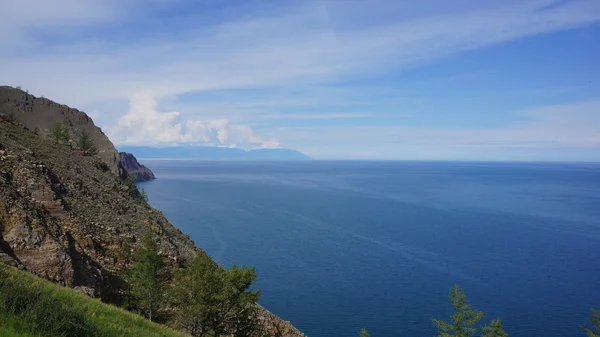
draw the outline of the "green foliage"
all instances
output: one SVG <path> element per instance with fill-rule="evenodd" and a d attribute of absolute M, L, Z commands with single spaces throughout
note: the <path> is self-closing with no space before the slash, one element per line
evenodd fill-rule
<path fill-rule="evenodd" d="M 123 183 L 130 196 L 135 200 L 143 204 L 147 204 L 148 198 L 146 191 L 142 188 L 143 189 L 138 189 L 134 181 L 130 177 L 126 177 L 128 178 L 123 179 Z"/>
<path fill-rule="evenodd" d="M 158 308 L 161 300 L 163 289 L 161 279 L 163 275 L 164 263 L 153 233 L 148 229 L 143 235 L 133 255 L 133 262 L 130 274 L 131 293 L 137 306 L 148 314 L 149 320 L 152 320 L 152 312 Z"/>
<path fill-rule="evenodd" d="M 79 139 L 78 140 L 77 144 L 80 148 L 84 150 L 86 155 L 94 155 L 98 152 L 97 148 L 91 139 L 88 133 L 84 130 L 81 134 Z"/>
<path fill-rule="evenodd" d="M 10 122 L 12 123 L 16 122 L 16 114 L 14 109 L 10 109 L 7 116 Z"/>
<path fill-rule="evenodd" d="M 0 336 L 29 337 L 47 336 L 52 337 L 82 336 L 99 337 L 141 336 L 160 337 L 182 336 L 182 335 L 159 325 L 152 323 L 140 316 L 103 303 L 98 300 L 76 293 L 72 290 L 54 284 L 12 267 L 3 266 L 0 262 Z"/>
<path fill-rule="evenodd" d="M 142 187 L 139 191 L 140 196 L 141 200 L 143 200 L 144 203 L 147 203 L 148 201 L 148 197 L 146 192 L 144 188 Z"/>
<path fill-rule="evenodd" d="M 51 129 L 50 131 L 53 138 L 54 138 L 58 141 L 68 141 L 70 138 L 69 130 L 67 126 L 67 125 L 60 123 L 56 123 Z"/>
<path fill-rule="evenodd" d="M 483 318 L 484 313 L 480 311 L 472 309 L 470 304 L 467 302 L 466 297 L 461 288 L 456 285 L 450 289 L 449 299 L 454 309 L 453 314 L 452 312 L 450 323 L 435 319 L 432 320 L 438 329 L 437 337 L 469 337 L 474 335 L 477 331 L 477 329 L 473 327 Z"/>
<path fill-rule="evenodd" d="M 498 317 L 496 320 L 492 320 L 489 325 L 483 326 L 482 329 L 482 336 L 485 337 L 508 337 L 508 335 L 503 329 L 503 327 L 500 319 Z"/>
<path fill-rule="evenodd" d="M 97 336 L 98 332 L 81 312 L 75 309 L 67 303 L 56 299 L 44 291 L 37 280 L 29 280 L 20 282 L 14 279 L 5 266 L 0 266 L 2 269 L 0 277 L 0 312 L 10 315 L 16 319 L 27 323 L 25 327 L 28 332 L 35 333 L 42 333 L 46 336 Z"/>
<path fill-rule="evenodd" d="M 40 135 L 40 130 L 37 126 L 34 130 L 34 134 L 36 135 Z"/>
<path fill-rule="evenodd" d="M 364 327 L 359 333 L 359 337 L 370 337 L 370 335 L 366 329 Z"/>
<path fill-rule="evenodd" d="M 260 291 L 248 291 L 256 278 L 254 268 L 239 267 L 233 266 L 229 271 L 217 265 L 205 254 L 199 254 L 190 260 L 186 268 L 176 271 L 174 279 L 174 285 L 169 295 L 176 307 L 177 325 L 188 332 L 193 336 L 212 336 L 216 337 L 225 335 L 242 336 L 247 336 L 257 329 L 255 316 L 257 308 L 254 304 L 259 299 Z"/>
<path fill-rule="evenodd" d="M 588 336 L 589 337 L 600 337 L 600 310 L 591 309 L 592 315 L 589 320 L 590 321 L 592 325 L 594 330 L 581 326 L 580 327 Z"/>
<path fill-rule="evenodd" d="M 0 108 L 0 112 L 5 115 L 6 115 L 7 119 L 12 123 L 16 122 L 16 113 L 15 108 L 7 105 L 2 105 Z"/>

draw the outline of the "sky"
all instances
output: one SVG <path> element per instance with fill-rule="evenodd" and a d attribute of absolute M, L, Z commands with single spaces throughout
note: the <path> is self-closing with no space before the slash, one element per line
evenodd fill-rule
<path fill-rule="evenodd" d="M 88 113 L 118 147 L 129 145 L 170 146 L 192 145 L 236 147 L 244 149 L 290 147 L 318 159 L 600 161 L 600 0 L 450 0 L 231 0 L 184 1 L 180 0 L 0 0 L 0 84 L 18 86 Z"/>

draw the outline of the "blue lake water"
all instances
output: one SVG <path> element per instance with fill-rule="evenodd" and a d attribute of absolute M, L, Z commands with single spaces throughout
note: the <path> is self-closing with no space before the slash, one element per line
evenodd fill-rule
<path fill-rule="evenodd" d="M 587 323 L 590 307 L 600 308 L 600 164 L 453 163 L 431 162 L 218 162 L 145 160 L 159 179 L 141 184 L 149 195 L 150 204 L 160 210 L 220 264 L 256 265 L 262 305 L 291 322 L 310 337 L 355 337 L 359 329 L 365 326 L 373 337 L 434 336 L 436 331 L 430 318 L 447 318 L 451 311 L 447 298 L 449 288 L 456 283 L 463 288 L 474 307 L 487 312 L 482 324 L 500 315 L 508 333 L 514 336 L 583 336 L 577 325 Z"/>

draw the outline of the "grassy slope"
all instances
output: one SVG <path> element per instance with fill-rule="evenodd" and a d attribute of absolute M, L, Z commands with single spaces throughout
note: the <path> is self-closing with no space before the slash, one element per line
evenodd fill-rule
<path fill-rule="evenodd" d="M 162 336 L 166 337 L 183 335 L 168 329 L 163 326 L 152 323 L 140 316 L 77 293 L 70 289 L 59 286 L 27 273 L 11 267 L 6 269 L 5 276 L 14 284 L 24 289 L 33 287 L 40 290 L 44 296 L 50 296 L 56 300 L 65 303 L 87 317 L 88 323 L 95 328 L 100 336 Z M 30 337 L 42 335 L 31 332 L 30 325 L 26 324 L 23 318 L 14 314 L 0 311 L 0 336 Z M 43 313 L 38 314 L 43 317 Z"/>

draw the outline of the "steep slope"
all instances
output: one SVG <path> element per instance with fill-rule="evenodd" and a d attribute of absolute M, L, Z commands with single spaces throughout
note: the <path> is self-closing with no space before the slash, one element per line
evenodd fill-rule
<path fill-rule="evenodd" d="M 89 136 L 98 149 L 98 155 L 102 160 L 106 162 L 111 172 L 115 173 L 119 173 L 119 156 L 117 151 L 111 142 L 101 129 L 95 126 L 91 118 L 81 111 L 54 102 L 48 99 L 36 97 L 22 90 L 7 86 L 0 86 L 0 107 L 13 110 L 15 119 L 22 123 L 31 130 L 38 129 L 41 134 L 49 134 L 52 127 L 58 123 L 62 123 L 68 126 L 71 136 L 76 139 L 85 131 Z"/>
<path fill-rule="evenodd" d="M 149 321 L 140 316 L 76 293 L 67 288 L 61 287 L 22 271 L 0 265 L 0 336 L 21 336 L 32 337 L 52 335 L 98 337 L 142 336 L 165 337 L 182 337 L 186 335 Z M 18 298 L 19 306 L 14 304 Z"/>
<path fill-rule="evenodd" d="M 142 201 L 136 200 L 134 187 L 128 186 L 98 157 L 86 156 L 83 151 L 71 148 L 68 144 L 59 143 L 3 120 L 0 124 L 0 227 L 0 248 L 4 254 L 4 259 L 12 258 L 16 264 L 34 273 L 64 285 L 84 289 L 88 294 L 110 299 L 118 294 L 120 280 L 117 272 L 126 267 L 126 252 L 123 247 L 132 246 L 145 229 L 150 228 L 161 237 L 161 248 L 172 264 L 188 256 L 190 252 L 196 249 L 190 239 L 172 226 L 159 212 L 151 208 Z"/>
<path fill-rule="evenodd" d="M 155 178 L 154 173 L 150 169 L 143 165 L 141 165 L 133 155 L 133 154 L 125 152 L 119 152 L 120 162 L 120 166 L 124 172 L 125 178 L 129 178 L 137 182 L 143 181 L 154 180 Z"/>
<path fill-rule="evenodd" d="M 142 233 L 150 228 L 160 240 L 160 247 L 169 268 L 177 267 L 194 252 L 202 252 L 189 237 L 170 224 L 161 213 L 147 205 L 134 185 L 130 185 L 115 172 L 113 166 L 106 162 L 103 154 L 91 155 L 70 143 L 53 140 L 41 131 L 37 133 L 13 117 L 2 115 L 0 119 L 0 261 L 28 271 L 59 284 L 71 287 L 89 296 L 98 297 L 110 302 L 118 302 L 122 299 L 123 273 L 129 266 L 131 253 Z M 290 324 L 262 309 L 261 320 L 273 336 L 304 336 Z"/>

